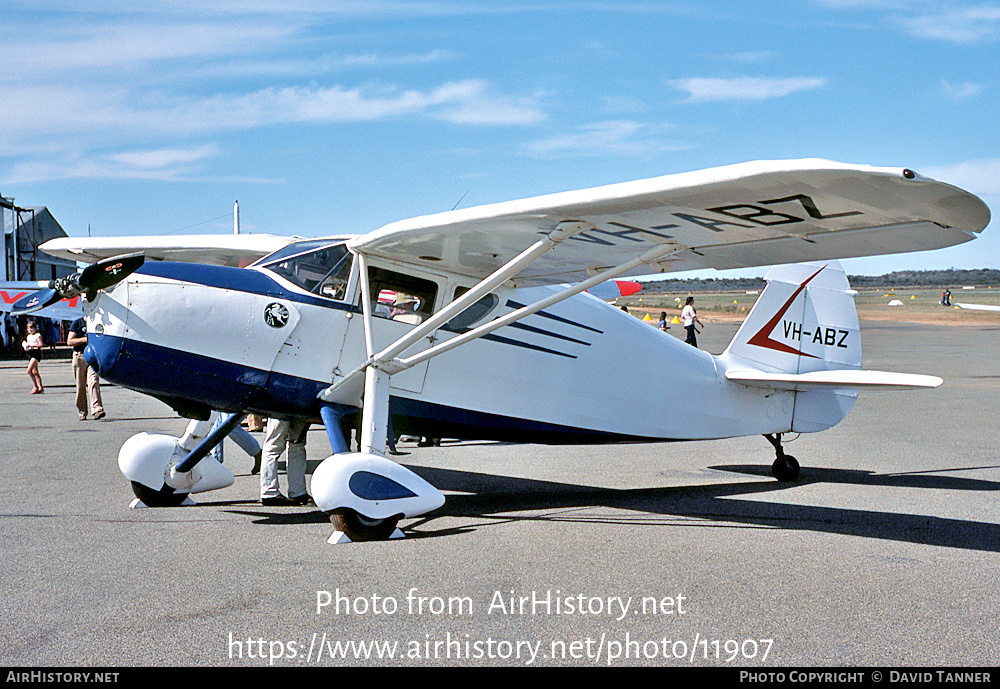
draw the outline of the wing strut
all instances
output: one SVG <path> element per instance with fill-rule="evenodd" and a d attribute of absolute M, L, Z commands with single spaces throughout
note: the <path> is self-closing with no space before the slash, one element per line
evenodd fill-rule
<path fill-rule="evenodd" d="M 679 251 L 676 245 L 657 247 L 622 265 L 608 269 L 589 279 L 567 288 L 535 303 L 520 308 L 492 321 L 405 359 L 396 359 L 390 362 L 394 372 L 404 370 L 500 328 L 566 299 L 647 263 L 657 260 L 668 254 Z"/>
<path fill-rule="evenodd" d="M 366 256 L 359 252 L 360 275 L 363 298 L 362 302 L 367 353 L 367 360 L 317 396 L 324 402 L 348 403 L 360 394 L 360 389 L 356 389 L 361 374 L 371 367 L 389 367 L 389 363 L 399 354 L 429 335 L 474 304 L 481 298 L 502 284 L 532 262 L 567 238 L 590 227 L 588 223 L 574 222 L 561 222 L 551 233 L 539 240 L 460 297 L 447 305 L 406 335 L 394 342 L 377 354 L 373 354 L 371 298 Z"/>
<path fill-rule="evenodd" d="M 514 276 L 528 265 L 572 235 L 592 227 L 589 223 L 573 222 L 562 222 L 548 235 L 533 244 L 516 257 L 489 276 L 406 335 L 390 345 L 376 355 L 373 362 L 366 362 L 365 366 L 386 364 L 410 347 L 435 331 L 474 304 L 480 299 Z M 363 275 L 363 285 L 367 280 L 367 275 Z"/>
<path fill-rule="evenodd" d="M 393 375 L 562 301 L 604 282 L 683 249 L 675 244 L 657 246 L 627 262 L 601 272 L 586 280 L 446 341 L 405 359 L 397 358 L 400 354 L 460 314 L 557 244 L 573 234 L 587 229 L 587 223 L 561 223 L 551 234 L 537 242 L 423 323 L 376 354 L 372 354 L 370 289 L 364 255 L 360 254 L 363 311 L 368 360 L 318 395 L 322 401 L 341 403 L 357 395 L 361 374 L 365 373 L 362 424 L 362 452 L 385 453 L 388 423 L 389 379 Z"/>
<path fill-rule="evenodd" d="M 590 227 L 587 223 L 570 221 L 560 223 L 552 232 L 537 241 L 495 272 L 419 326 L 378 353 L 373 355 L 371 293 L 365 255 L 359 252 L 365 337 L 368 360 L 342 379 L 322 392 L 318 397 L 325 402 L 342 403 L 358 396 L 357 384 L 364 372 L 364 385 L 361 446 L 364 453 L 373 453 L 384 456 L 386 447 L 388 423 L 389 379 L 392 374 L 410 366 L 398 366 L 397 356 L 473 305 L 481 298 L 515 275 L 526 266 L 567 238 Z"/>

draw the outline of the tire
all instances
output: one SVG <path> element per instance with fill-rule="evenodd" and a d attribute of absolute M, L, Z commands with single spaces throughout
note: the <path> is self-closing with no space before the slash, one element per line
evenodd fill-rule
<path fill-rule="evenodd" d="M 800 467 L 798 461 L 792 455 L 784 455 L 783 458 L 776 459 L 772 466 L 772 474 L 778 481 L 785 482 L 793 481 L 798 478 L 800 471 Z"/>
<path fill-rule="evenodd" d="M 395 530 L 400 517 L 398 516 L 378 520 L 366 518 L 350 508 L 341 508 L 330 513 L 330 520 L 335 529 L 342 532 L 355 542 L 388 540 Z"/>
<path fill-rule="evenodd" d="M 180 506 L 188 496 L 188 493 L 178 493 L 171 487 L 165 485 L 161 490 L 154 490 L 142 484 L 135 481 L 131 481 L 131 485 L 134 495 L 148 507 L 171 507 Z"/>

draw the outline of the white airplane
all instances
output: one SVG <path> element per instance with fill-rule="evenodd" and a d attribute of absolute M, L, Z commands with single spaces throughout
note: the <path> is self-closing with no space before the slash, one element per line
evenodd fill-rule
<path fill-rule="evenodd" d="M 167 245 L 134 237 L 102 250 L 94 239 L 51 240 L 42 249 L 57 256 L 98 258 L 91 271 L 52 289 L 41 302 L 84 293 L 90 340 L 85 357 L 103 378 L 162 399 L 186 417 L 207 419 L 212 409 L 231 414 L 198 445 L 168 436 L 139 433 L 122 446 L 118 463 L 139 499 L 149 505 L 177 505 L 194 493 L 230 485 L 234 476 L 205 455 L 249 412 L 280 418 L 323 419 L 334 454 L 315 468 L 310 489 L 316 504 L 350 540 L 397 536 L 396 522 L 437 509 L 445 497 L 416 474 L 386 457 L 387 433 L 548 443 L 692 440 L 764 435 L 775 448 L 774 476 L 781 481 L 797 478 L 799 462 L 782 451 L 782 433 L 824 431 L 845 417 L 861 388 L 919 388 L 940 385 L 939 377 L 863 371 L 858 320 L 846 276 L 834 259 L 941 248 L 970 240 L 990 222 L 986 204 L 964 191 L 905 170 L 807 160 L 750 163 L 442 213 L 390 224 L 371 233 L 292 242 L 244 268 L 114 257 L 110 254 L 136 250 L 160 258 Z M 619 276 L 709 268 L 733 268 L 784 263 L 768 273 L 769 284 L 729 346 L 719 357 L 700 351 L 583 292 Z M 361 452 L 350 452 L 339 421 L 361 413 Z M 393 309 L 379 299 L 392 294 L 404 296 Z"/>
<path fill-rule="evenodd" d="M 956 303 L 956 306 L 961 309 L 989 311 L 1000 311 L 1000 306 L 983 304 L 969 303 Z"/>

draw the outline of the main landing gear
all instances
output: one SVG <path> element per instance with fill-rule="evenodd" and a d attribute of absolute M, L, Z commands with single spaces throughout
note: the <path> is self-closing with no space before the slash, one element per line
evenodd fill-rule
<path fill-rule="evenodd" d="M 330 520 L 336 530 L 346 535 L 351 542 L 389 540 L 395 532 L 400 516 L 395 516 L 383 519 L 370 519 L 350 508 L 340 508 L 329 513 Z"/>
<path fill-rule="evenodd" d="M 800 470 L 799 464 L 795 457 L 784 453 L 781 442 L 781 433 L 775 434 L 764 434 L 764 437 L 774 446 L 776 454 L 776 458 L 772 466 L 772 474 L 777 480 L 782 482 L 793 481 L 798 478 Z"/>

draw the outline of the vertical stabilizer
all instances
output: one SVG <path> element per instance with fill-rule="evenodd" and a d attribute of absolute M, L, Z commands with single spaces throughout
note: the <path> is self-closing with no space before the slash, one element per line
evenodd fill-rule
<path fill-rule="evenodd" d="M 823 371 L 858 370 L 862 363 L 859 325 L 852 292 L 843 269 L 837 261 L 777 266 L 767 274 L 768 284 L 730 345 L 720 358 L 726 370 L 740 369 L 785 374 L 801 374 Z M 819 431 L 838 423 L 849 410 L 857 396 L 856 389 L 795 390 L 794 409 L 790 431 Z"/>
<path fill-rule="evenodd" d="M 724 355 L 743 360 L 748 365 L 763 370 L 791 373 L 838 369 L 858 369 L 862 365 L 859 326 L 852 292 L 843 270 L 837 261 L 780 266 L 773 269 L 766 276 L 768 284 Z"/>

